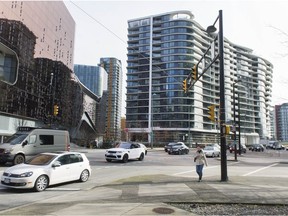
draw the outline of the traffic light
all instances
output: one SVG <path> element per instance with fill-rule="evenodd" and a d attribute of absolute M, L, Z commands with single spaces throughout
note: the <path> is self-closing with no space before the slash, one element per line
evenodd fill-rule
<path fill-rule="evenodd" d="M 54 105 L 53 113 L 55 117 L 56 116 L 57 116 L 59 112 L 59 106 L 58 105 Z"/>
<path fill-rule="evenodd" d="M 230 133 L 230 125 L 225 125 L 226 128 L 225 133 L 227 135 L 231 134 Z"/>
<path fill-rule="evenodd" d="M 184 93 L 187 93 L 187 89 L 188 91 L 187 86 L 187 79 L 186 79 L 184 80 L 183 81 L 183 89 Z"/>
<path fill-rule="evenodd" d="M 196 66 L 195 65 L 192 69 L 192 76 L 193 80 L 195 80 L 196 81 L 198 77 Z"/>
<path fill-rule="evenodd" d="M 209 116 L 208 117 L 211 121 L 215 121 L 215 105 L 210 105 L 212 106 L 208 106 L 209 111 L 208 112 Z"/>

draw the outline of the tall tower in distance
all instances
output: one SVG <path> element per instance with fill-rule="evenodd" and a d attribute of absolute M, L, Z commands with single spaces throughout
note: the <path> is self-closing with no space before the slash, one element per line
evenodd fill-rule
<path fill-rule="evenodd" d="M 105 130 L 104 141 L 116 141 L 121 139 L 121 111 L 122 89 L 122 76 L 123 78 L 122 69 L 122 65 L 121 61 L 115 58 L 108 57 L 106 58 L 100 58 L 100 66 L 104 68 L 107 72 L 108 76 L 108 80 L 106 102 L 106 121 Z"/>

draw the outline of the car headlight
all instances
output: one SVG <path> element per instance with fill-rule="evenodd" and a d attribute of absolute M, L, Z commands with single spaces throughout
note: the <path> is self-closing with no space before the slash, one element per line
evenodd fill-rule
<path fill-rule="evenodd" d="M 8 148 L 10 149 L 6 149 L 4 150 L 4 154 L 10 154 L 13 150 L 13 148 Z"/>
<path fill-rule="evenodd" d="M 29 177 L 33 175 L 33 173 L 31 170 L 30 172 L 26 172 L 19 175 L 19 177 Z"/>

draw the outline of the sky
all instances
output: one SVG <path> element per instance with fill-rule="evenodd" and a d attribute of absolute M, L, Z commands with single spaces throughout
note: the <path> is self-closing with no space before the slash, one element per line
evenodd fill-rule
<path fill-rule="evenodd" d="M 228 0 L 224 1 L 210 0 L 173 0 L 169 1 L 157 0 L 139 1 L 141 0 L 125 1 L 118 0 L 114 1 L 109 0 L 103 1 L 96 0 L 92 1 L 70 1 L 64 0 L 65 4 L 76 24 L 74 51 L 74 64 L 97 65 L 102 57 L 114 57 L 122 61 L 123 74 L 126 74 L 128 20 L 174 11 L 183 10 L 190 10 L 194 15 L 194 19 L 204 28 L 213 24 L 218 16 L 220 10 L 222 10 L 223 16 L 223 35 L 231 42 L 252 49 L 253 53 L 271 62 L 274 66 L 273 73 L 272 106 L 288 102 L 288 95 L 286 92 L 288 85 L 287 65 L 288 61 L 288 1 L 280 0 L 267 1 L 263 0 L 252 0 L 248 1 L 240 0 Z M 125 115 L 125 110 L 126 76 L 123 76 L 123 106 L 122 115 Z"/>

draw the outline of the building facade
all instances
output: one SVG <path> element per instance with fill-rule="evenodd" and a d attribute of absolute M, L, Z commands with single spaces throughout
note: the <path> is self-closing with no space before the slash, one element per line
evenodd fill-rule
<path fill-rule="evenodd" d="M 288 103 L 284 103 L 284 104 L 275 106 L 275 116 L 276 134 L 276 140 L 283 141 L 288 141 Z"/>
<path fill-rule="evenodd" d="M 116 141 L 121 139 L 121 121 L 122 87 L 122 79 L 123 75 L 122 70 L 122 64 L 120 60 L 113 58 L 107 57 L 109 58 L 101 58 L 99 65 L 104 68 L 107 72 L 108 76 L 107 83 L 107 90 L 106 101 L 100 103 L 106 103 L 106 120 L 104 140 L 106 142 L 112 141 Z"/>
<path fill-rule="evenodd" d="M 219 127 L 217 123 L 209 120 L 208 107 L 212 105 L 216 105 L 216 119 L 220 111 L 217 108 L 219 104 L 219 62 L 215 62 L 201 77 L 199 81 L 185 94 L 182 88 L 183 81 L 191 72 L 192 67 L 197 64 L 214 40 L 213 36 L 207 34 L 203 27 L 196 22 L 193 15 L 190 11 L 176 11 L 167 13 L 139 18 L 128 21 L 127 99 L 126 104 L 126 123 L 129 133 L 130 139 L 137 140 L 143 140 L 143 135 L 147 134 L 145 140 L 150 143 L 157 142 L 184 141 L 189 144 L 196 143 L 217 143 L 219 139 Z M 224 41 L 225 101 L 226 118 L 227 124 L 236 125 L 237 130 L 241 127 L 241 139 L 242 143 L 250 144 L 259 142 L 259 139 L 268 139 L 270 121 L 269 112 L 270 108 L 272 83 L 273 65 L 268 61 L 258 56 L 254 55 L 251 49 L 240 46 L 231 42 L 225 37 Z M 218 51 L 216 39 L 214 50 L 209 50 L 207 57 L 199 65 L 199 74 L 209 64 Z M 234 112 L 236 121 L 234 124 Z"/>
<path fill-rule="evenodd" d="M 45 58 L 61 62 L 73 71 L 73 61 L 75 26 L 75 22 L 63 2 L 59 1 L 1 1 L 0 6 L 0 18 L 19 21 L 25 24 L 29 30 L 35 34 L 36 40 L 34 54 L 34 58 Z"/>
<path fill-rule="evenodd" d="M 59 1 L 0 1 L 0 50 L 7 53 L 6 47 L 12 50 L 18 57 L 18 71 L 15 77 L 15 82 L 6 82 L 0 76 L 0 123 L 0 142 L 3 142 L 5 136 L 11 136 L 16 130 L 18 126 L 47 126 L 60 128 L 65 128 L 69 130 L 74 137 L 77 132 L 75 129 L 79 130 L 82 116 L 85 111 L 83 106 L 85 93 L 73 73 L 73 55 L 74 45 L 75 23 L 63 2 Z M 0 71 L 6 68 L 1 55 L 0 57 Z M 55 106 L 57 106 L 58 112 L 55 111 Z"/>
<path fill-rule="evenodd" d="M 95 94 L 100 97 L 102 96 L 103 90 L 107 90 L 107 73 L 104 68 L 97 66 L 83 65 L 75 64 L 74 67 L 74 72 L 75 74 L 81 82 L 82 83 Z"/>

